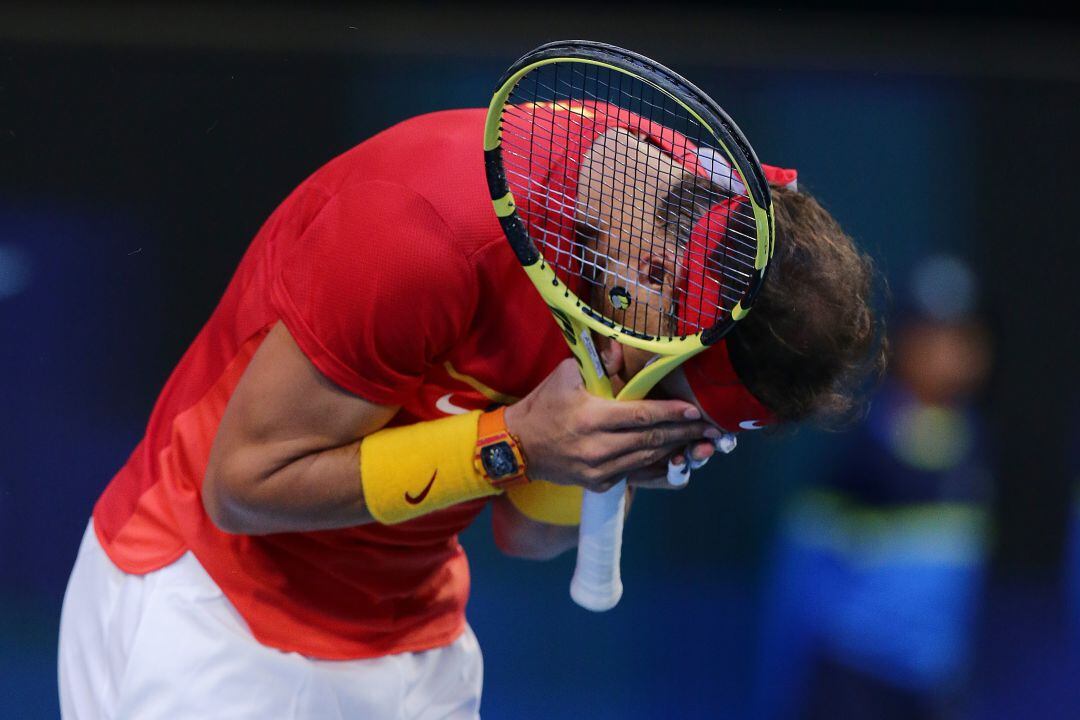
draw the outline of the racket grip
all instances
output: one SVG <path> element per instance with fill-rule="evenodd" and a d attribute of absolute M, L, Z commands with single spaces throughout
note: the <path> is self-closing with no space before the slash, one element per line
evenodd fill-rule
<path fill-rule="evenodd" d="M 623 590 L 620 573 L 620 559 L 626 503 L 626 483 L 624 479 L 604 493 L 585 491 L 583 500 L 576 566 L 570 587 L 571 598 L 580 606 L 591 611 L 601 612 L 613 608 L 619 601 Z"/>

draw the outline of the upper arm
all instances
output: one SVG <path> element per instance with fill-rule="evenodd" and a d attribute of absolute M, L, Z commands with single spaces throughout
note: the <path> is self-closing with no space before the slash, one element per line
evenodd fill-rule
<path fill-rule="evenodd" d="M 280 321 L 272 328 L 247 367 L 232 395 L 218 430 L 219 443 L 226 446 L 238 444 L 281 446 L 285 455 L 298 455 L 314 446 L 329 448 L 347 444 L 381 428 L 397 411 L 397 406 L 376 404 L 342 389 L 326 378 L 307 358 L 284 325 Z"/>

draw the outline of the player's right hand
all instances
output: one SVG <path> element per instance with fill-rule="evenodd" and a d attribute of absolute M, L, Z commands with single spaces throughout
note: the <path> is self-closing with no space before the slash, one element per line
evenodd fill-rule
<path fill-rule="evenodd" d="M 575 361 L 567 358 L 526 397 L 506 410 L 507 427 L 520 440 L 528 465 L 528 476 L 560 484 L 579 485 L 590 490 L 602 492 L 625 477 L 667 461 L 675 453 L 680 452 L 690 443 L 713 440 L 722 434 L 719 430 L 703 420 L 700 411 L 692 404 L 679 400 L 614 401 L 596 397 L 586 390 Z"/>

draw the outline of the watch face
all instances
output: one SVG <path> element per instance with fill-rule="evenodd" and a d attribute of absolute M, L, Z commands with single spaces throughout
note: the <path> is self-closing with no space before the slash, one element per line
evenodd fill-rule
<path fill-rule="evenodd" d="M 481 448 L 481 461 L 489 477 L 497 479 L 512 475 L 518 471 L 518 462 L 509 444 L 504 441 Z"/>

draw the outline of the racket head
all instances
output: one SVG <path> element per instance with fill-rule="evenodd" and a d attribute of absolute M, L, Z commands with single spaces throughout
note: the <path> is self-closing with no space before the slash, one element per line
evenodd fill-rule
<path fill-rule="evenodd" d="M 629 345 L 664 355 L 695 353 L 719 340 L 749 311 L 765 277 L 775 240 L 770 192 L 758 159 L 742 132 L 720 107 L 693 84 L 662 65 L 629 50 L 590 41 L 560 41 L 541 46 L 516 61 L 501 77 L 489 107 L 485 128 L 485 162 L 493 206 L 512 249 L 564 328 L 580 324 Z"/>

